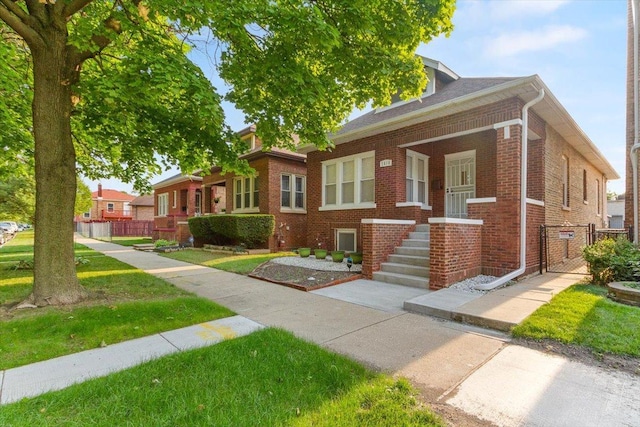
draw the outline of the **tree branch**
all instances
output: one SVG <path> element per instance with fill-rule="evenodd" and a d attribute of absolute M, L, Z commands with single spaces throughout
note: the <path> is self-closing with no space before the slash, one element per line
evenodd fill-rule
<path fill-rule="evenodd" d="M 8 26 L 25 40 L 28 45 L 34 46 L 43 45 L 44 43 L 37 31 L 26 23 L 31 19 L 29 15 L 11 0 L 0 0 L 0 19 L 4 21 Z"/>
<path fill-rule="evenodd" d="M 62 15 L 63 17 L 67 18 L 73 15 L 91 3 L 94 0 L 73 0 L 65 6 Z"/>

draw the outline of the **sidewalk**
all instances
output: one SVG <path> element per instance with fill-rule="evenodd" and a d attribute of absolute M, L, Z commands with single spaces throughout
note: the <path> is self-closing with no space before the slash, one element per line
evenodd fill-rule
<path fill-rule="evenodd" d="M 451 316 L 464 315 L 513 322 L 533 311 L 554 293 L 578 280 L 560 276 L 538 276 L 512 287 L 465 301 L 441 291 L 416 294 L 416 289 L 367 281 L 357 281 L 308 293 L 234 274 L 172 260 L 153 253 L 139 252 L 108 243 L 78 237 L 78 242 L 167 280 L 177 286 L 225 306 L 259 327 L 282 327 L 301 337 L 359 361 L 372 368 L 395 375 L 405 376 L 418 386 L 427 400 L 446 404 L 503 426 L 540 425 L 622 426 L 640 418 L 640 395 L 628 392 L 640 386 L 639 377 L 622 373 L 605 371 L 560 357 L 509 344 L 509 336 L 497 331 L 406 312 L 401 309 L 405 301 L 418 298 L 418 302 L 448 301 Z M 11 375 L 4 374 L 2 395 L 13 380 Z M 75 364 L 86 364 L 86 360 L 78 360 Z"/>

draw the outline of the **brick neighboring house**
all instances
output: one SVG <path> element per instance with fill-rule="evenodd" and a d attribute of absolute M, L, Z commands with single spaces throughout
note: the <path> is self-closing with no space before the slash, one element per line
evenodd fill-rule
<path fill-rule="evenodd" d="M 91 193 L 92 201 L 92 205 L 90 211 L 83 214 L 78 220 L 86 222 L 97 221 L 126 221 L 134 219 L 131 207 L 131 203 L 136 197 L 125 192 L 109 189 L 103 189 L 101 184 L 98 184 L 98 190 Z"/>
<path fill-rule="evenodd" d="M 258 213 L 274 215 L 276 224 L 274 236 L 268 241 L 268 248 L 273 252 L 305 245 L 307 239 L 306 212 L 306 155 L 276 148 L 266 151 L 262 151 L 262 143 L 256 135 L 256 128 L 252 125 L 240 131 L 238 135 L 249 143 L 249 151 L 241 156 L 257 172 L 254 177 L 238 176 L 232 173 L 222 174 L 219 167 L 212 168 L 206 176 L 203 172 L 193 176 L 178 175 L 154 185 L 156 209 L 162 204 L 167 205 L 166 214 L 164 208 L 156 211 L 155 225 L 157 230 L 154 238 L 169 238 L 184 242 L 189 238 L 187 219 L 192 216 L 232 213 Z M 175 204 L 176 196 L 180 202 Z"/>
<path fill-rule="evenodd" d="M 398 99 L 390 106 L 371 111 L 347 123 L 332 139 L 336 146 L 331 152 L 318 151 L 313 147 L 302 147 L 301 152 L 307 153 L 308 222 L 307 245 L 312 246 L 320 234 L 330 248 L 363 252 L 363 273 L 369 278 L 421 287 L 442 288 L 462 279 L 481 274 L 515 278 L 539 270 L 539 225 L 544 224 L 578 224 L 595 223 L 598 228 L 606 225 L 606 180 L 619 178 L 617 173 L 537 75 L 514 78 L 462 78 L 438 61 L 422 58 L 430 81 L 422 99 L 405 102 Z M 522 153 L 526 162 L 526 178 L 521 186 Z M 566 247 L 576 253 L 580 248 Z"/>
<path fill-rule="evenodd" d="M 133 220 L 148 221 L 153 221 L 155 213 L 154 200 L 154 195 L 142 195 L 137 197 L 130 202 L 131 211 L 132 211 Z"/>

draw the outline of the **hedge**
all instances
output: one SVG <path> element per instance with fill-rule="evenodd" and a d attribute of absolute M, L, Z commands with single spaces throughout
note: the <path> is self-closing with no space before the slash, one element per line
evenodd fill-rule
<path fill-rule="evenodd" d="M 225 214 L 223 215 L 216 215 L 196 217 L 188 219 L 190 231 L 194 238 L 194 242 L 195 246 L 200 247 L 204 244 L 225 245 L 236 245 L 243 244 L 250 248 L 265 246 L 269 238 L 273 235 L 275 227 L 275 218 L 273 215 L 257 214 Z"/>

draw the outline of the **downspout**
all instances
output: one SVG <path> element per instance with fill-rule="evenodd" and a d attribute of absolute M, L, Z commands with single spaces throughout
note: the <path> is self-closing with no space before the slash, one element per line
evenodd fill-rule
<path fill-rule="evenodd" d="M 638 93 L 638 73 L 639 69 L 638 46 L 638 0 L 631 0 L 633 27 L 633 76 L 634 98 L 633 104 L 634 114 L 634 143 L 630 150 L 630 157 L 632 165 L 633 185 L 632 193 L 633 201 L 633 240 L 636 245 L 638 242 L 638 226 L 639 222 L 638 203 L 638 159 L 637 152 L 640 148 L 640 144 L 638 136 L 639 114 L 638 109 L 639 94 Z"/>
<path fill-rule="evenodd" d="M 475 289 L 482 290 L 489 290 L 494 289 L 523 274 L 526 269 L 526 247 L 527 235 L 526 231 L 527 221 L 527 183 L 528 161 L 528 109 L 542 100 L 545 95 L 544 89 L 540 89 L 537 97 L 525 104 L 522 110 L 522 121 L 521 144 L 522 148 L 521 159 L 521 175 L 520 198 L 520 207 L 521 211 L 520 220 L 520 267 L 516 270 L 489 283 L 476 286 Z"/>

